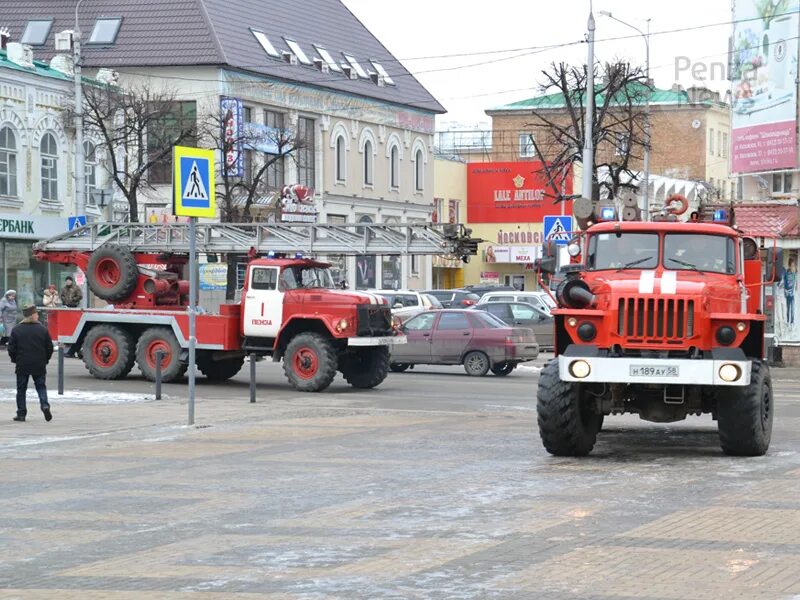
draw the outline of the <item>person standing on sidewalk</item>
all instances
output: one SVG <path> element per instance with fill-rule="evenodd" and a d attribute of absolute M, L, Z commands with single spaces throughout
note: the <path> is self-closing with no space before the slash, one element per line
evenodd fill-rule
<path fill-rule="evenodd" d="M 46 367 L 53 353 L 53 343 L 47 330 L 38 320 L 38 313 L 35 305 L 28 305 L 23 310 L 23 320 L 12 332 L 9 340 L 8 351 L 11 360 L 16 366 L 17 393 L 16 397 L 17 413 L 13 421 L 24 422 L 27 414 L 26 397 L 29 378 L 32 378 L 40 401 L 40 405 L 46 421 L 51 421 L 52 415 L 48 400 L 46 384 Z"/>
<path fill-rule="evenodd" d="M 73 278 L 69 275 L 65 281 L 65 285 L 61 291 L 61 299 L 64 306 L 67 307 L 74 308 L 79 306 L 82 299 L 82 292 L 79 286 L 75 285 Z"/>
<path fill-rule="evenodd" d="M 18 313 L 18 309 L 16 301 L 16 291 L 12 289 L 8 290 L 0 301 L 0 324 L 2 324 L 4 330 L 0 342 L 0 346 L 6 345 L 11 334 L 16 324 Z"/>

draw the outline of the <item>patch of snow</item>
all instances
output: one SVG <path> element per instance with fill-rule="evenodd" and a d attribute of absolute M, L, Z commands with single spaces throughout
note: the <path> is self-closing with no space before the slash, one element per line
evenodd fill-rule
<path fill-rule="evenodd" d="M 87 404 L 121 404 L 154 401 L 154 394 L 94 391 L 76 390 L 65 390 L 64 395 L 58 395 L 55 390 L 48 389 L 48 397 L 54 405 L 62 403 Z M 0 393 L 0 402 L 12 402 L 16 395 L 16 389 L 2 389 Z M 33 400 L 39 403 L 34 389 L 29 389 L 27 397 L 29 402 Z M 167 399 L 167 395 L 162 395 L 162 399 Z"/>

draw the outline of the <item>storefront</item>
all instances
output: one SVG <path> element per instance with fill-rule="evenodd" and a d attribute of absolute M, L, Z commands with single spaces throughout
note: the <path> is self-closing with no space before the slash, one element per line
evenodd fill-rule
<path fill-rule="evenodd" d="M 32 303 L 41 305 L 43 292 L 51 282 L 61 288 L 67 275 L 76 276 L 76 268 L 40 262 L 32 257 L 32 243 L 65 233 L 67 224 L 66 219 L 56 217 L 34 216 L 0 213 L 0 263 L 2 267 L 2 293 L 9 289 L 17 290 L 17 301 L 19 306 Z"/>
<path fill-rule="evenodd" d="M 528 291 L 539 289 L 533 262 L 541 257 L 544 217 L 571 213 L 571 202 L 553 203 L 555 193 L 544 174 L 541 162 L 517 162 L 513 163 L 472 163 L 468 165 L 467 221 L 475 237 L 485 240 L 479 247 L 479 253 L 465 266 L 464 281 L 466 285 L 488 284 L 505 285 Z M 560 184 L 561 194 L 570 195 L 572 188 L 572 178 L 569 173 Z"/>

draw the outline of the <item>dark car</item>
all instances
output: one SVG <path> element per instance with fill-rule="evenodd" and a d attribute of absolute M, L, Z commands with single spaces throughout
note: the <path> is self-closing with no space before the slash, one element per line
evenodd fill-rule
<path fill-rule="evenodd" d="M 447 290 L 428 290 L 425 293 L 437 298 L 444 308 L 465 308 L 476 304 L 479 299 L 479 296 L 469 291 L 462 289 L 449 289 Z"/>
<path fill-rule="evenodd" d="M 444 309 L 422 313 L 405 322 L 401 328 L 407 337 L 407 343 L 393 346 L 390 367 L 393 372 L 402 372 L 416 364 L 463 365 L 467 374 L 474 376 L 484 376 L 490 369 L 495 375 L 504 376 L 512 372 L 519 363 L 536 359 L 539 349 L 534 332 L 528 328 L 509 327 L 491 315 L 481 311 L 453 309 Z"/>
<path fill-rule="evenodd" d="M 476 295 L 480 298 L 485 294 L 491 292 L 507 291 L 511 292 L 520 291 L 513 287 L 504 285 L 498 285 L 486 284 L 484 285 L 473 285 L 465 286 L 465 290 Z"/>
<path fill-rule="evenodd" d="M 486 312 L 495 316 L 509 326 L 516 327 L 527 327 L 533 330 L 541 349 L 553 350 L 554 344 L 554 321 L 553 317 L 532 304 L 523 302 L 495 302 L 491 303 L 479 304 L 470 309 Z"/>

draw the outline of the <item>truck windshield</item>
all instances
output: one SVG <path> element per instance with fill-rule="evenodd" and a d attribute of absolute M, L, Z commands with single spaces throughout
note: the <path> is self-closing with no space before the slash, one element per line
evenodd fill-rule
<path fill-rule="evenodd" d="M 718 235 L 688 234 L 666 234 L 664 242 L 664 267 L 673 270 L 691 270 L 730 274 L 736 274 L 736 246 L 732 238 Z"/>
<path fill-rule="evenodd" d="M 318 288 L 333 289 L 335 286 L 331 275 L 329 269 L 311 266 L 293 266 L 285 269 L 281 275 L 282 287 L 285 289 Z"/>
<path fill-rule="evenodd" d="M 623 233 L 619 235 L 612 233 L 601 233 L 590 237 L 587 261 L 587 269 L 592 270 L 621 269 L 631 268 L 646 269 L 654 269 L 658 264 L 658 234 L 644 233 Z"/>

